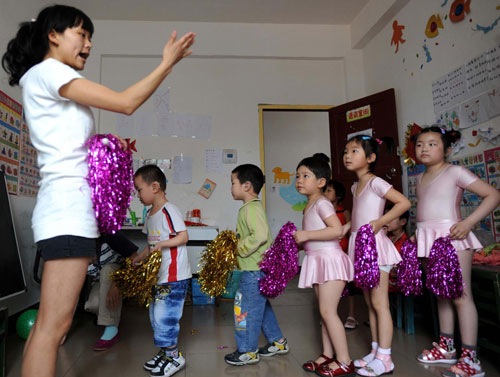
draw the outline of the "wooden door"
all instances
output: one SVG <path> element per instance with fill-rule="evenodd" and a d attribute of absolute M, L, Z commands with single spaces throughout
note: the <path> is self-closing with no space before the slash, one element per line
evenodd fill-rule
<path fill-rule="evenodd" d="M 375 174 L 392 184 L 396 190 L 402 192 L 402 168 L 398 150 L 398 132 L 394 89 L 390 89 L 333 108 L 329 110 L 330 140 L 333 178 L 343 183 L 346 189 L 346 196 L 344 204 L 347 209 L 351 209 L 352 203 L 351 185 L 356 179 L 355 173 L 347 171 L 344 166 L 342 157 L 344 148 L 349 135 L 360 131 L 372 129 L 372 137 L 379 138 L 391 137 L 394 143 L 392 150 L 388 150 L 388 143 L 381 143 L 376 165 Z M 349 111 L 369 106 L 371 116 L 348 122 Z"/>

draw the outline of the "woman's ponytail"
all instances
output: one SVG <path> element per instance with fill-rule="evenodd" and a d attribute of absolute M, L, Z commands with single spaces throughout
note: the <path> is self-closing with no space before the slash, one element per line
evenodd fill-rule
<path fill-rule="evenodd" d="M 35 22 L 25 22 L 21 24 L 15 37 L 7 44 L 7 49 L 2 58 L 2 66 L 9 76 L 9 83 L 11 86 L 18 85 L 20 79 L 24 74 L 28 70 L 34 65 L 40 62 L 44 58 L 44 53 L 40 47 L 42 47 L 34 43 L 35 30 Z"/>

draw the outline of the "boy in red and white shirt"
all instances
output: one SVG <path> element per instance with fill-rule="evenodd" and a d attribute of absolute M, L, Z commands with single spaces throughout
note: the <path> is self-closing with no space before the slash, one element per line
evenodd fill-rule
<path fill-rule="evenodd" d="M 162 260 L 157 279 L 157 284 L 153 290 L 153 301 L 149 307 L 150 320 L 154 333 L 155 346 L 162 347 L 158 354 L 144 364 L 144 369 L 150 372 L 150 376 L 171 376 L 185 366 L 185 360 L 177 347 L 178 336 L 180 327 L 179 322 L 182 315 L 184 302 L 189 283 L 192 276 L 188 260 L 186 245 L 188 241 L 188 233 L 180 212 L 176 206 L 169 202 L 166 197 L 166 178 L 163 172 L 155 165 L 146 165 L 136 170 L 134 183 L 140 199 L 144 205 L 152 205 L 145 222 L 144 232 L 148 235 L 148 244 L 140 254 L 136 254 L 131 260 L 135 263 L 140 262 L 153 252 L 161 249 Z"/>

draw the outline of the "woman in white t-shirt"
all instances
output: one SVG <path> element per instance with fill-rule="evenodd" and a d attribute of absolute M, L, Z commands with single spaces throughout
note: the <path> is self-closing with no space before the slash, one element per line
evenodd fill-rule
<path fill-rule="evenodd" d="M 83 69 L 90 53 L 93 22 L 80 10 L 69 6 L 55 5 L 42 10 L 35 21 L 22 23 L 15 38 L 10 41 L 2 60 L 2 66 L 9 76 L 9 84 L 22 86 L 24 108 L 33 144 L 37 150 L 41 176 L 40 188 L 32 220 L 35 241 L 45 262 L 42 280 L 40 306 L 36 322 L 26 343 L 21 376 L 53 376 L 55 371 L 57 348 L 63 336 L 69 329 L 90 257 L 96 254 L 96 240 L 99 235 L 92 205 L 90 189 L 86 179 L 88 171 L 86 162 L 88 151 L 84 144 L 95 132 L 91 106 L 120 113 L 131 114 L 148 99 L 170 72 L 175 64 L 190 53 L 189 48 L 194 42 L 194 33 L 189 33 L 178 39 L 174 30 L 164 48 L 160 64 L 147 76 L 122 92 L 117 92 L 85 79 L 77 72 Z"/>

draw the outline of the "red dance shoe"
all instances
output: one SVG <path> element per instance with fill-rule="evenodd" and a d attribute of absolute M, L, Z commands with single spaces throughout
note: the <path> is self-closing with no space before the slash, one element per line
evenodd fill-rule
<path fill-rule="evenodd" d="M 316 370 L 316 374 L 323 377 L 333 377 L 340 376 L 347 377 L 356 375 L 354 364 L 351 360 L 349 365 L 346 364 L 337 360 L 332 360 L 338 365 L 338 369 L 332 369 L 329 364 L 325 364 L 320 367 Z"/>
<path fill-rule="evenodd" d="M 93 350 L 96 351 L 102 351 L 106 350 L 110 348 L 116 343 L 117 343 L 120 337 L 118 332 L 113 338 L 109 340 L 105 340 L 99 339 L 94 346 Z"/>
<path fill-rule="evenodd" d="M 318 363 L 312 360 L 310 360 L 305 363 L 304 363 L 302 367 L 305 371 L 314 373 L 317 369 L 324 365 L 328 365 L 330 363 L 334 361 L 334 358 L 329 358 L 323 354 L 319 356 L 322 357 L 326 360 L 324 362 Z"/>

